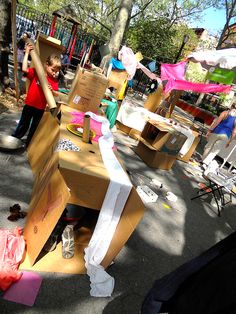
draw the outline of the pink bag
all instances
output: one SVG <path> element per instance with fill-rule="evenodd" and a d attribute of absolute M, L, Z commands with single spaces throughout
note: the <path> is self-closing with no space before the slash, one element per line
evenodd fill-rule
<path fill-rule="evenodd" d="M 0 289 L 5 290 L 14 282 L 20 279 L 23 274 L 17 270 L 22 259 L 25 247 L 25 243 L 24 239 L 22 235 L 22 229 L 18 227 L 12 231 L 5 229 L 0 229 Z"/>

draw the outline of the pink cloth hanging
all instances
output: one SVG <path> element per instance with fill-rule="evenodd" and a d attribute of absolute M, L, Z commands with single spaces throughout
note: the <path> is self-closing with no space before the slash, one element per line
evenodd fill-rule
<path fill-rule="evenodd" d="M 14 282 L 20 279 L 23 274 L 17 270 L 22 259 L 25 247 L 25 243 L 24 239 L 22 235 L 22 229 L 18 227 L 12 231 L 5 229 L 0 229 L 0 289 L 5 290 Z"/>
<path fill-rule="evenodd" d="M 122 63 L 126 70 L 128 74 L 128 80 L 131 80 L 134 76 L 135 75 L 138 62 L 131 48 L 129 48 L 125 46 L 124 45 L 120 51 L 119 51 L 118 55 L 118 59 L 121 60 Z"/>
<path fill-rule="evenodd" d="M 161 64 L 161 80 L 167 80 L 172 79 L 185 80 L 184 74 L 185 75 L 186 62 L 184 61 L 183 61 L 176 64 Z"/>
<path fill-rule="evenodd" d="M 179 90 L 192 91 L 200 93 L 208 93 L 212 92 L 214 93 L 218 92 L 229 93 L 231 90 L 231 86 L 229 85 L 212 84 L 196 83 L 190 82 L 185 80 L 181 80 L 169 79 L 165 87 L 164 92 L 164 93 L 168 93 L 172 90 Z"/>

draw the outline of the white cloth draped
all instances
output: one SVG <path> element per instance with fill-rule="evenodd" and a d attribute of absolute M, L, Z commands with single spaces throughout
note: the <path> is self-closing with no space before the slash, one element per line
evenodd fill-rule
<path fill-rule="evenodd" d="M 96 297 L 104 297 L 111 296 L 114 288 L 114 278 L 109 275 L 100 264 L 105 256 L 109 247 L 122 213 L 132 187 L 132 185 L 127 175 L 121 166 L 112 149 L 114 143 L 112 134 L 109 128 L 109 121 L 105 118 L 97 115 L 91 112 L 87 112 L 91 117 L 93 119 L 102 123 L 102 132 L 103 136 L 99 138 L 99 144 L 100 150 L 104 164 L 109 174 L 110 182 L 100 212 L 96 226 L 87 248 L 85 250 L 85 265 L 87 269 L 87 273 L 90 278 L 91 285 L 90 295 Z"/>

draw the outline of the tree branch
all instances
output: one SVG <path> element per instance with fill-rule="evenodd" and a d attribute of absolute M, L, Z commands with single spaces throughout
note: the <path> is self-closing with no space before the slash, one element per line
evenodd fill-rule
<path fill-rule="evenodd" d="M 147 7 L 148 6 L 153 2 L 153 0 L 149 0 L 139 11 L 140 12 L 138 12 L 129 18 L 132 19 L 137 16 L 144 11 Z"/>

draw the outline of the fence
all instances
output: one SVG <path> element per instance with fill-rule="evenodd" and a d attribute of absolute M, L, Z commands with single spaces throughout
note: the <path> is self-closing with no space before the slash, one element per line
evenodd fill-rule
<path fill-rule="evenodd" d="M 51 26 L 53 19 L 53 15 L 46 14 L 21 4 L 17 4 L 16 15 L 16 20 L 17 38 L 20 38 L 23 32 L 31 32 L 31 38 L 35 39 L 39 31 L 40 32 L 46 35 L 49 35 Z M 67 48 L 69 47 L 72 37 L 71 31 L 72 29 L 72 23 L 65 21 L 61 21 L 57 18 L 56 29 L 54 37 L 60 40 L 63 46 Z M 78 29 L 76 36 L 77 40 L 74 49 L 73 54 L 79 57 L 81 57 L 85 49 L 86 49 L 90 46 L 92 41 L 95 38 L 92 35 L 82 31 L 83 30 Z"/>

